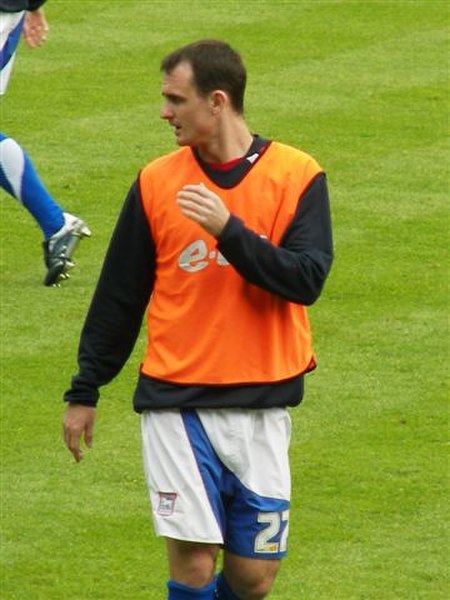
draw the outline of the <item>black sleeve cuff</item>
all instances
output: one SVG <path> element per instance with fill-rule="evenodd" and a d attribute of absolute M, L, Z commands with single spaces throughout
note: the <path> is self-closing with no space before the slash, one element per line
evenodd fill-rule
<path fill-rule="evenodd" d="M 65 402 L 72 404 L 76 404 L 93 407 L 96 407 L 99 397 L 99 390 L 96 388 L 86 384 L 77 381 L 77 375 L 72 380 L 72 387 L 66 391 L 63 398 Z"/>

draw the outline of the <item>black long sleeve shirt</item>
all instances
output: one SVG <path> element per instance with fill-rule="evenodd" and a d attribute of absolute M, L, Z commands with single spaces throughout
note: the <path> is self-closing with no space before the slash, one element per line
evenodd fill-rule
<path fill-rule="evenodd" d="M 137 180 L 130 188 L 112 237 L 98 282 L 82 332 L 78 354 L 79 372 L 72 380 L 72 385 L 65 395 L 65 401 L 95 407 L 99 397 L 99 387 L 111 381 L 121 370 L 133 350 L 152 291 L 155 274 L 155 247 L 140 196 Z M 231 215 L 217 242 L 219 251 L 245 280 L 289 301 L 306 305 L 312 304 L 319 296 L 331 266 L 333 254 L 329 200 L 325 174 L 319 174 L 310 184 L 299 200 L 297 211 L 278 246 L 272 245 L 252 231 L 236 216 Z M 180 385 L 162 381 L 140 374 L 134 396 L 134 408 L 138 412 L 148 409 L 177 407 L 194 408 L 295 406 L 301 401 L 303 394 L 303 375 L 277 383 L 238 386 Z M 245 175 L 240 162 L 231 172 L 215 171 L 201 161 L 197 154 L 197 159 L 208 174 L 219 186 L 229 187 Z M 256 137 L 254 147 L 264 149 L 265 140 Z"/>

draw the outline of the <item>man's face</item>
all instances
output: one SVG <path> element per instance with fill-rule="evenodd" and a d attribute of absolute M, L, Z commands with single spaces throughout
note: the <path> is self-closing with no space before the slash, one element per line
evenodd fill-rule
<path fill-rule="evenodd" d="M 160 114 L 161 118 L 167 120 L 174 129 L 177 144 L 181 146 L 201 146 L 207 144 L 211 139 L 215 122 L 211 109 L 211 96 L 204 97 L 199 95 L 192 81 L 193 76 L 191 67 L 189 63 L 183 62 L 176 66 L 169 74 L 165 74 L 162 85 L 162 94 L 165 100 Z"/>

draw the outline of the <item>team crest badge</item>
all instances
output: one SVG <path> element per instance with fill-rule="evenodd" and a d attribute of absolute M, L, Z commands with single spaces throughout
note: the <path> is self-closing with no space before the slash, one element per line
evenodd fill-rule
<path fill-rule="evenodd" d="M 175 502 L 177 495 L 176 493 L 159 492 L 159 503 L 157 513 L 162 516 L 168 516 L 173 515 Z"/>

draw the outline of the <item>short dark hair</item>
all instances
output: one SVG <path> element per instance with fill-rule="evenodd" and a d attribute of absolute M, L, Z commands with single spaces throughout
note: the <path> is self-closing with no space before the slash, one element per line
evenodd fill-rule
<path fill-rule="evenodd" d="M 193 82 L 199 93 L 205 96 L 215 90 L 219 89 L 228 93 L 232 106 L 237 113 L 242 114 L 244 110 L 244 96 L 247 76 L 246 70 L 239 53 L 232 49 L 230 45 L 222 41 L 213 39 L 204 39 L 192 43 L 175 50 L 164 58 L 161 63 L 161 71 L 168 74 L 181 63 L 186 62 L 191 65 L 193 73 Z"/>

